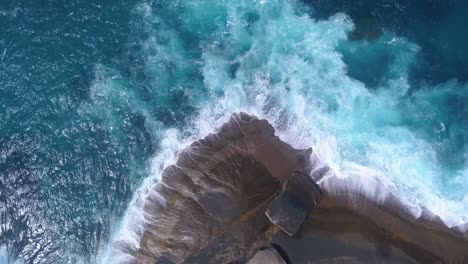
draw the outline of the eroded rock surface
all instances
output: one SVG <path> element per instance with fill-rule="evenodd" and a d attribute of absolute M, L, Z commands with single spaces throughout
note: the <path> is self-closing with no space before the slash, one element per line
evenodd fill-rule
<path fill-rule="evenodd" d="M 275 136 L 273 127 L 266 121 L 242 113 L 236 114 L 215 133 L 195 142 L 179 153 L 176 164 L 168 167 L 163 171 L 162 179 L 151 191 L 143 202 L 143 224 L 133 229 L 133 243 L 123 240 L 114 241 L 113 248 L 116 257 L 109 263 L 245 263 L 272 242 L 281 244 L 291 256 L 292 263 L 327 262 L 354 263 L 468 263 L 468 236 L 466 226 L 448 228 L 438 216 L 423 208 L 421 215 L 416 217 L 400 199 L 386 188 L 378 179 L 358 174 L 343 178 L 337 177 L 327 166 L 321 167 L 314 157 L 310 158 L 313 150 L 296 150 Z M 308 175 L 320 185 L 324 195 L 310 179 Z M 275 257 L 262 252 L 261 257 Z M 280 240 L 275 239 L 279 234 L 283 236 Z"/>
<path fill-rule="evenodd" d="M 307 175 L 295 172 L 293 176 L 288 179 L 283 186 L 282 192 L 272 201 L 267 209 L 266 214 L 272 223 L 290 236 L 294 236 L 299 231 L 311 212 L 317 207 L 322 197 L 322 194 L 317 184 Z"/>
<path fill-rule="evenodd" d="M 303 150 L 296 150 L 275 136 L 273 127 L 266 121 L 242 113 L 233 115 L 231 119 L 220 128 L 216 134 L 211 134 L 193 144 L 179 153 L 176 164 L 168 167 L 163 172 L 161 182 L 153 189 L 154 195 L 148 197 L 144 207 L 145 226 L 140 239 L 140 244 L 133 248 L 128 245 L 116 243 L 114 246 L 127 255 L 126 261 L 132 263 L 226 263 L 238 261 L 246 262 L 260 248 L 266 245 L 270 236 L 267 232 L 272 232 L 272 226 L 265 212 L 272 200 L 282 191 L 282 187 L 296 171 L 306 176 L 311 172 L 310 159 L 311 149 Z"/>

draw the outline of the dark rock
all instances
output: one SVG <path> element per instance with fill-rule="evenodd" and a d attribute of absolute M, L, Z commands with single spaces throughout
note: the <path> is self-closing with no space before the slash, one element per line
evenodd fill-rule
<path fill-rule="evenodd" d="M 302 225 L 306 219 L 308 215 L 307 205 L 293 193 L 289 192 L 283 192 L 277 197 L 273 200 L 268 209 L 266 213 L 271 222 L 277 226 L 286 233 L 291 236 L 295 235 L 300 229 Z"/>
<path fill-rule="evenodd" d="M 322 195 L 320 189 L 317 184 L 315 184 L 308 175 L 295 172 L 288 180 L 285 184 L 282 193 L 274 199 L 268 208 L 266 214 L 272 223 L 291 236 L 294 236 L 300 229 L 310 213 L 318 204 Z"/>
<path fill-rule="evenodd" d="M 267 264 L 265 263 L 272 264 L 287 264 L 287 263 L 283 258 L 279 252 L 273 247 L 269 247 L 259 251 L 255 254 L 253 258 L 249 260 L 248 264 Z"/>
<path fill-rule="evenodd" d="M 304 185 L 303 180 L 293 172 L 309 174 L 311 170 L 310 157 L 312 150 L 296 150 L 275 136 L 273 127 L 266 121 L 242 113 L 236 114 L 216 132 L 195 142 L 179 153 L 177 163 L 164 169 L 161 180 L 145 197 L 142 215 L 144 218 L 143 225 L 133 232 L 138 235 L 138 244 L 132 244 L 124 240 L 114 242 L 114 258 L 111 263 L 196 263 L 224 263 L 237 262 L 244 263 L 254 255 L 259 249 L 268 245 L 273 233 L 277 232 L 265 214 L 266 209 L 274 198 L 285 188 L 292 188 L 286 193 L 297 192 L 299 201 L 304 202 L 303 210 L 308 210 L 307 195 L 298 185 Z M 286 185 L 290 177 L 296 178 Z"/>

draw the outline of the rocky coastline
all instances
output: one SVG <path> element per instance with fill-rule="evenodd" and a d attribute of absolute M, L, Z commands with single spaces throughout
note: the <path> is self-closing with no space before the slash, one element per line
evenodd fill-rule
<path fill-rule="evenodd" d="M 327 173 L 327 168 L 316 168 L 310 161 L 312 149 L 298 150 L 277 138 L 274 128 L 267 121 L 242 113 L 233 115 L 217 132 L 195 142 L 179 153 L 176 163 L 164 169 L 161 179 L 144 201 L 143 214 L 144 221 L 132 230 L 138 239 L 133 243 L 123 240 L 115 240 L 112 247 L 112 263 L 247 263 L 272 246 L 281 247 L 283 263 L 403 263 L 468 263 L 468 225 L 449 228 L 435 215 L 425 208 L 419 217 L 415 217 L 400 200 L 376 179 L 360 175 L 352 178 L 341 178 Z M 371 187 L 375 194 L 371 196 L 367 191 Z"/>

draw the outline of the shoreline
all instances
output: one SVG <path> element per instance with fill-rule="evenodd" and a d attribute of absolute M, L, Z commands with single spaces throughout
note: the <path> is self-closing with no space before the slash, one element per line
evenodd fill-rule
<path fill-rule="evenodd" d="M 176 163 L 163 169 L 161 181 L 150 190 L 143 204 L 141 215 L 142 222 L 133 224 L 127 232 L 133 233 L 137 240 L 130 241 L 120 238 L 113 242 L 112 263 L 223 263 L 231 261 L 247 261 L 259 250 L 273 241 L 281 233 L 265 214 L 265 210 L 296 171 L 318 181 L 323 194 L 322 199 L 306 220 L 298 236 L 292 238 L 307 243 L 309 237 L 336 236 L 338 241 L 361 244 L 370 243 L 368 256 L 389 254 L 391 248 L 396 248 L 400 257 L 427 263 L 468 263 L 468 223 L 463 226 L 448 228 L 439 217 L 424 208 L 420 217 L 415 217 L 405 205 L 376 178 L 357 175 L 351 179 L 327 175 L 328 168 L 313 167 L 317 164 L 311 160 L 312 149 L 298 150 L 279 139 L 269 121 L 243 113 L 235 114 L 214 133 L 194 142 L 178 153 Z M 308 245 L 311 249 L 295 253 L 304 256 L 314 251 L 314 245 Z M 330 258 L 340 254 L 336 249 L 330 248 Z M 360 234 L 360 239 L 349 239 L 348 234 Z"/>
<path fill-rule="evenodd" d="M 338 263 L 468 263 L 468 224 L 450 228 L 427 209 L 423 209 L 421 217 L 415 218 L 398 198 L 386 188 L 384 184 L 373 178 L 385 198 L 382 203 L 371 199 L 353 184 L 348 184 L 350 180 L 333 176 L 323 179 L 319 184 L 323 194 L 321 201 L 304 225 L 300 233 L 293 237 L 289 237 L 282 234 L 277 235 L 273 238 L 272 243 L 277 243 L 287 252 L 293 263 Z M 316 247 L 323 244 L 327 246 Z"/>
<path fill-rule="evenodd" d="M 369 241 L 373 242 L 377 248 L 387 248 L 391 246 L 402 250 L 406 255 L 422 263 L 468 263 L 468 243 L 467 234 L 453 228 L 449 228 L 440 221 L 434 221 L 426 217 L 414 218 L 408 214 L 402 204 L 395 204 L 393 200 L 380 205 L 371 200 L 364 199 L 360 200 L 361 205 L 350 204 L 350 199 L 343 195 L 338 196 L 322 189 L 324 193 L 322 200 L 317 209 L 304 227 L 303 234 L 326 233 L 333 234 L 358 233 L 362 235 Z"/>

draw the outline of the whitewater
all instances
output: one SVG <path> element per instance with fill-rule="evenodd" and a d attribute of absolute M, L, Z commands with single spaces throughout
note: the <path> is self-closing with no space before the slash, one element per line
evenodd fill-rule
<path fill-rule="evenodd" d="M 319 169 L 325 166 L 332 168 L 324 177 L 358 178 L 363 182 L 353 183 L 377 201 L 381 198 L 374 190 L 373 179 L 377 179 L 402 200 L 417 219 L 425 207 L 440 218 L 449 227 L 458 226 L 468 222 L 468 150 L 466 146 L 468 87 L 465 79 L 448 75 L 433 81 L 415 81 L 415 68 L 423 64 L 423 45 L 390 29 L 377 30 L 354 20 L 346 13 L 338 12 L 324 18 L 318 17 L 314 6 L 295 0 L 202 0 L 179 0 L 175 1 L 141 1 L 132 7 L 132 31 L 127 52 L 136 54 L 131 61 L 137 70 L 126 73 L 103 63 L 95 63 L 88 99 L 80 103 L 76 112 L 79 116 L 99 117 L 110 131 L 125 135 L 127 126 L 134 125 L 122 113 L 129 109 L 142 117 L 136 123 L 155 138 L 157 143 L 143 179 L 137 183 L 123 217 L 107 221 L 104 212 L 91 220 L 112 226 L 101 232 L 110 234 L 108 241 L 96 241 L 97 252 L 85 252 L 96 257 L 84 256 L 80 263 L 108 263 L 112 257 L 124 261 L 127 256 L 119 256 L 112 246 L 122 240 L 137 247 L 144 217 L 142 210 L 146 198 L 158 196 L 151 189 L 159 181 L 162 170 L 176 160 L 177 152 L 193 142 L 215 131 L 235 112 L 245 112 L 268 120 L 280 138 L 295 148 L 302 149 L 313 147 L 312 161 Z M 12 259 L 0 243 L 0 264 Z M 70 254 L 68 261 L 80 259 L 80 253 L 67 248 L 64 254 Z M 55 227 L 58 222 L 33 219 L 46 227 Z M 90 202 L 89 209 L 95 213 L 102 210 Z M 44 244 L 54 240 L 46 237 Z M 144 89 L 135 83 L 144 83 Z M 130 160 L 131 167 L 138 163 Z M 22 263 L 20 256 L 16 263 Z"/>
<path fill-rule="evenodd" d="M 361 180 L 376 178 L 403 201 L 417 218 L 424 206 L 441 218 L 450 227 L 468 222 L 468 175 L 465 161 L 452 166 L 441 153 L 448 142 L 447 125 L 442 122 L 445 109 L 443 103 L 444 97 L 467 94 L 467 85 L 454 79 L 435 85 L 413 90 L 409 81 L 410 68 L 416 61 L 420 47 L 406 39 L 384 31 L 373 42 L 366 39 L 351 41 L 349 35 L 356 28 L 353 22 L 346 14 L 338 13 L 323 21 L 310 18 L 307 7 L 296 1 L 207 1 L 201 2 L 181 1 L 156 9 L 146 3 L 137 7 L 146 25 L 167 23 L 166 18 L 177 15 L 177 28 L 197 37 L 197 58 L 187 55 L 187 46 L 193 46 L 168 25 L 163 31 L 166 38 L 162 44 L 157 40 L 161 30 L 145 42 L 148 54 L 147 66 L 149 70 L 162 69 L 166 80 L 173 74 L 179 78 L 175 85 L 182 87 L 197 113 L 183 130 L 173 129 L 166 130 L 161 150 L 152 160 L 152 172 L 137 191 L 120 228 L 113 237 L 114 241 L 129 240 L 138 245 L 139 237 L 135 234 L 144 218 L 141 211 L 145 199 L 153 195 L 152 188 L 158 181 L 162 168 L 173 163 L 178 151 L 193 141 L 213 132 L 234 112 L 243 111 L 265 119 L 274 125 L 281 139 L 297 148 L 313 147 L 315 164 L 332 168 L 327 177 L 351 178 L 357 174 Z M 349 70 L 343 58 L 344 51 L 357 60 L 370 59 L 359 66 L 369 68 L 381 66 L 372 64 L 380 51 L 389 55 L 385 71 L 379 78 L 377 86 L 371 87 L 349 76 Z M 198 91 L 184 87 L 192 71 L 195 66 L 203 82 Z M 380 199 L 371 185 L 359 183 L 374 200 Z M 456 127 L 449 133 L 462 135 L 464 131 Z M 465 147 L 459 154 L 465 159 L 467 155 Z M 161 81 L 158 77 L 155 86 L 160 87 Z M 431 139 L 428 134 L 437 136 Z"/>

